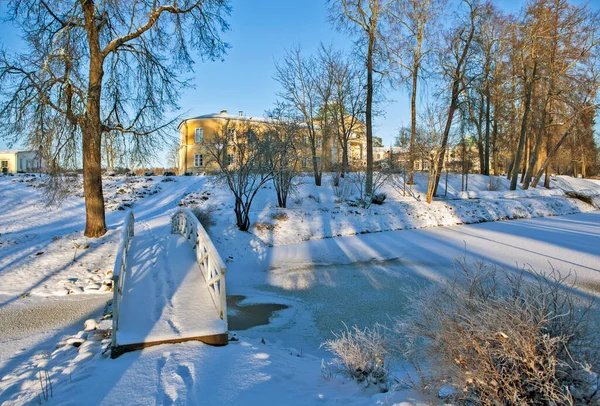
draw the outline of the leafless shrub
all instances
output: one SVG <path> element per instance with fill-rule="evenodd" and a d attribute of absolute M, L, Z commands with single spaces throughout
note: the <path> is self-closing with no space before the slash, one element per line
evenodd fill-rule
<path fill-rule="evenodd" d="M 369 208 L 372 203 L 372 196 L 375 196 L 380 188 L 384 185 L 388 177 L 387 171 L 381 171 L 373 173 L 372 186 L 372 193 L 367 195 L 366 186 L 367 175 L 366 171 L 358 171 L 348 175 L 347 178 L 349 182 L 353 185 L 357 193 L 357 197 L 353 204 L 365 208 Z"/>
<path fill-rule="evenodd" d="M 415 200 L 420 201 L 420 195 L 416 195 L 412 188 L 412 184 L 408 184 L 408 176 L 407 171 L 403 170 L 400 172 L 390 172 L 387 179 L 388 185 L 390 185 L 398 194 L 402 194 L 403 197 L 407 195 L 413 197 Z"/>
<path fill-rule="evenodd" d="M 490 175 L 489 178 L 489 184 L 487 185 L 487 189 L 490 191 L 497 191 L 499 190 L 501 186 L 501 182 L 500 178 L 496 176 Z"/>
<path fill-rule="evenodd" d="M 332 187 L 334 194 L 339 201 L 343 201 L 347 200 L 351 193 L 352 185 L 346 178 L 338 178 L 336 183 L 336 179 L 332 179 Z"/>
<path fill-rule="evenodd" d="M 367 386 L 371 384 L 379 385 L 384 390 L 389 373 L 389 355 L 387 347 L 387 343 L 383 333 L 383 329 L 376 325 L 373 329 L 366 328 L 362 331 L 357 325 L 349 329 L 347 328 L 338 334 L 334 333 L 334 338 L 328 340 L 320 345 L 336 356 L 329 365 L 336 370 Z"/>
<path fill-rule="evenodd" d="M 216 225 L 216 221 L 213 214 L 216 209 L 212 206 L 207 206 L 203 207 L 198 206 L 191 208 L 192 213 L 193 213 L 202 225 L 207 232 Z"/>
<path fill-rule="evenodd" d="M 338 171 L 336 171 L 332 173 L 332 186 L 335 188 L 339 186 L 340 181 L 341 177 L 341 173 Z"/>
<path fill-rule="evenodd" d="M 571 275 L 564 276 L 554 270 L 545 276 L 537 272 L 519 273 L 486 268 L 482 263 L 472 269 L 461 261 L 459 275 L 452 280 L 421 294 L 413 304 L 412 317 L 408 322 L 397 321 L 392 329 L 397 335 L 396 348 L 413 363 L 422 379 L 452 388 L 453 401 L 474 405 L 509 405 L 598 404 L 600 397 L 599 378 L 597 374 L 600 358 L 597 333 L 592 317 L 593 302 L 576 296 L 567 280 Z M 423 359 L 429 367 L 425 369 Z"/>

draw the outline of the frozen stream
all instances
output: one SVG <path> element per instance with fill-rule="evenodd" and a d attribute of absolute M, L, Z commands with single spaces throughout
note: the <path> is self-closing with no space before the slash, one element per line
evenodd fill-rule
<path fill-rule="evenodd" d="M 257 286 L 256 297 L 262 295 L 279 297 L 296 311 L 282 310 L 269 326 L 254 329 L 257 334 L 269 332 L 284 332 L 292 341 L 290 345 L 317 347 L 322 340 L 331 336 L 331 331 L 338 331 L 346 325 L 372 326 L 375 322 L 385 323 L 392 317 L 405 317 L 408 299 L 420 288 L 452 275 L 457 259 L 463 257 L 470 261 L 482 260 L 491 265 L 509 269 L 524 268 L 546 272 L 553 268 L 563 273 L 571 273 L 578 287 L 596 296 L 600 291 L 600 211 L 594 213 L 470 225 L 390 232 L 309 241 L 305 243 L 272 248 L 264 259 L 266 269 L 265 283 Z"/>
<path fill-rule="evenodd" d="M 83 295 L 46 298 L 38 297 L 23 298 L 7 304 L 0 306 L 0 368 L 5 360 L 19 352 L 31 351 L 32 347 L 41 345 L 53 349 L 59 338 L 68 333 L 74 333 L 81 330 L 86 319 L 91 318 L 96 318 L 100 316 L 107 302 L 113 295 Z"/>

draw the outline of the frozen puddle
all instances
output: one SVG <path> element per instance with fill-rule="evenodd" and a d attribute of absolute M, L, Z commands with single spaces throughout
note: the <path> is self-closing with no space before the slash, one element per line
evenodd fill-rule
<path fill-rule="evenodd" d="M 249 304 L 245 305 L 239 304 L 247 298 L 240 295 L 234 295 L 230 296 L 227 296 L 228 316 L 228 322 L 229 330 L 236 331 L 240 331 L 247 330 L 253 327 L 265 325 L 269 324 L 270 319 L 275 312 L 286 309 L 290 306 L 279 304 L 262 304 Z"/>

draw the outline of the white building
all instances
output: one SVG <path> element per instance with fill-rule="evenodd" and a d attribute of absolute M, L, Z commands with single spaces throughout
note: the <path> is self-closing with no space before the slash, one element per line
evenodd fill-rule
<path fill-rule="evenodd" d="M 40 172 L 44 169 L 43 165 L 43 161 L 38 151 L 14 150 L 0 150 L 0 169 L 2 173 L 25 173 Z"/>

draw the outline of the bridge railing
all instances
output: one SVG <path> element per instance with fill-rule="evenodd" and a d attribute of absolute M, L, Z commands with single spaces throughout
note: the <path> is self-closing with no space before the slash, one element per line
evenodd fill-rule
<path fill-rule="evenodd" d="M 112 278 L 113 282 L 113 318 L 112 343 L 113 349 L 117 344 L 116 339 L 119 321 L 119 311 L 123 296 L 123 286 L 127 268 L 127 255 L 130 245 L 130 241 L 134 234 L 134 214 L 129 210 L 125 218 L 123 227 L 114 265 Z"/>
<path fill-rule="evenodd" d="M 226 267 L 208 234 L 196 217 L 188 208 L 181 208 L 176 211 L 172 218 L 172 234 L 182 234 L 189 242 L 196 253 L 197 261 L 204 277 L 216 308 L 227 329 L 227 317 L 226 288 L 225 281 Z"/>

